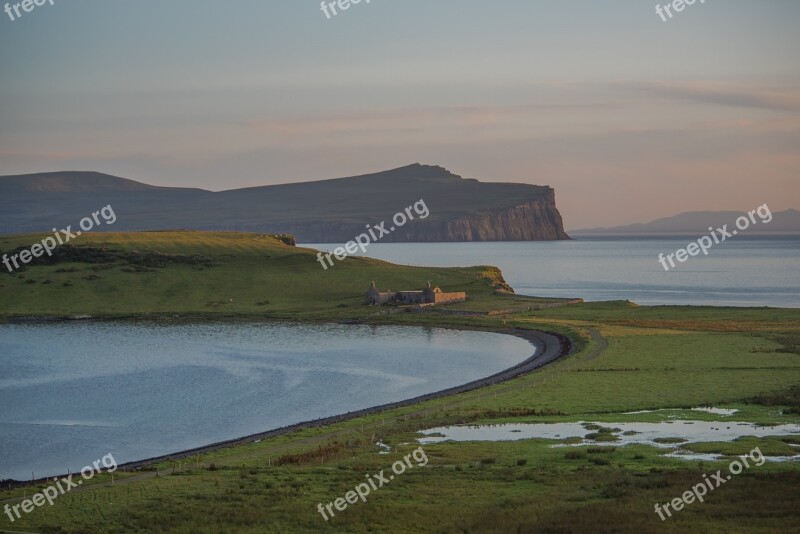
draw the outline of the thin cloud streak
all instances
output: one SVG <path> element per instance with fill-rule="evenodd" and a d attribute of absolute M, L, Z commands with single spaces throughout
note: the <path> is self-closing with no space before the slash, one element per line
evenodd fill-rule
<path fill-rule="evenodd" d="M 800 92 L 796 88 L 790 92 L 777 92 L 768 90 L 741 88 L 706 82 L 686 82 L 682 83 L 668 82 L 656 82 L 652 83 L 631 84 L 630 87 L 648 94 L 674 100 L 684 100 L 713 105 L 761 109 L 776 111 L 800 112 Z"/>

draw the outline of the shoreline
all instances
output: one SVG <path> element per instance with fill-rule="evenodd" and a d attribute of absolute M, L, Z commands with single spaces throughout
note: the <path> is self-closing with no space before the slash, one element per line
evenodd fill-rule
<path fill-rule="evenodd" d="M 309 421 L 304 421 L 266 431 L 147 459 L 120 464 L 119 469 L 123 471 L 134 470 L 159 462 L 183 459 L 192 456 L 250 443 L 287 434 L 297 430 L 322 427 L 397 408 L 407 407 L 427 401 L 458 394 L 501 383 L 536 370 L 571 353 L 572 344 L 569 339 L 558 334 L 535 330 L 513 329 L 489 329 L 484 330 L 492 332 L 520 337 L 530 342 L 536 349 L 533 355 L 516 365 L 487 377 L 475 380 L 461 385 L 403 400 Z"/>
<path fill-rule="evenodd" d="M 570 354 L 572 349 L 572 342 L 567 338 L 558 334 L 535 330 L 515 329 L 484 329 L 487 331 L 520 337 L 530 342 L 536 349 L 533 355 L 522 362 L 498 373 L 457 386 L 407 399 L 313 420 L 300 422 L 262 432 L 151 458 L 120 464 L 119 469 L 123 471 L 137 470 L 152 464 L 167 461 L 183 459 L 187 457 L 254 442 L 291 433 L 297 430 L 322 427 L 397 408 L 407 407 L 427 401 L 458 394 L 501 383 L 536 370 L 554 361 Z M 458 328 L 451 328 L 457 330 L 467 330 Z"/>
<path fill-rule="evenodd" d="M 227 448 L 248 444 L 306 429 L 322 427 L 393 409 L 410 406 L 428 401 L 471 391 L 504 382 L 531 372 L 571 354 L 573 347 L 572 341 L 564 335 L 538 330 L 530 330 L 518 328 L 497 329 L 487 328 L 459 328 L 444 325 L 435 328 L 449 328 L 455 330 L 479 330 L 520 337 L 535 347 L 535 352 L 521 363 L 489 376 L 460 385 L 415 397 L 314 420 L 304 421 L 248 435 L 154 457 L 119 464 L 118 470 L 126 472 L 137 471 L 156 463 L 182 459 Z M 8 479 L 3 482 L 17 488 L 46 483 L 55 476 L 49 476 L 34 480 L 22 481 Z M 67 475 L 55 475 L 56 479 Z"/>

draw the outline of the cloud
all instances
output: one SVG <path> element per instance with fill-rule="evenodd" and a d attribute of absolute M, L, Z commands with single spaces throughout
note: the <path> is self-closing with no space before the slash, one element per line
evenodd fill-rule
<path fill-rule="evenodd" d="M 768 90 L 729 86 L 704 82 L 656 82 L 648 83 L 629 84 L 631 88 L 651 95 L 670 99 L 687 100 L 705 104 L 712 104 L 724 106 L 763 109 L 775 111 L 783 111 L 800 112 L 800 89 L 795 88 L 790 92 L 777 92 Z"/>

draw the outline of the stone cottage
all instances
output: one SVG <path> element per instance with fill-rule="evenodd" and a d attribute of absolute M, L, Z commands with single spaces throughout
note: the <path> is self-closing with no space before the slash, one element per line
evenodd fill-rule
<path fill-rule="evenodd" d="M 453 292 L 445 293 L 438 287 L 432 287 L 430 280 L 424 289 L 417 291 L 412 290 L 402 291 L 393 291 L 389 290 L 382 292 L 378 290 L 374 281 L 373 281 L 366 294 L 366 304 L 371 305 L 393 304 L 400 305 L 432 305 L 465 301 L 467 296 L 465 292 Z"/>

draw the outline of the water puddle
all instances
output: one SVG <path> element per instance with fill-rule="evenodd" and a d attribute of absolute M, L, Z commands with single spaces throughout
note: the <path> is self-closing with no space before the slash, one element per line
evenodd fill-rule
<path fill-rule="evenodd" d="M 523 439 L 571 440 L 569 443 L 561 443 L 553 446 L 558 447 L 587 445 L 606 446 L 623 446 L 631 444 L 643 444 L 665 449 L 674 449 L 680 445 L 702 442 L 730 442 L 745 436 L 766 437 L 773 436 L 800 435 L 800 425 L 788 424 L 769 426 L 759 426 L 751 423 L 710 421 L 686 421 L 679 420 L 651 423 L 636 422 L 622 423 L 592 423 L 586 422 L 564 423 L 508 424 L 473 426 L 455 426 L 434 428 L 421 432 L 425 435 L 418 440 L 422 445 L 451 441 L 513 441 Z M 684 451 L 673 451 L 670 456 L 692 460 L 713 460 L 722 456 L 713 454 L 697 454 Z M 798 455 L 789 457 L 774 457 L 776 462 L 800 459 Z"/>
<path fill-rule="evenodd" d="M 725 456 L 721 454 L 709 453 L 695 453 L 687 451 L 678 450 L 671 452 L 663 455 L 663 456 L 685 460 L 706 461 L 717 461 L 725 458 Z M 765 459 L 770 462 L 776 462 L 776 463 L 797 461 L 800 460 L 800 455 L 796 455 L 794 456 L 765 456 Z"/>
<path fill-rule="evenodd" d="M 698 407 L 690 409 L 693 411 L 699 411 L 716 415 L 729 416 L 736 414 L 739 410 L 737 409 L 729 409 L 710 407 Z M 656 410 L 644 410 L 625 412 L 621 415 L 635 415 L 648 413 L 667 412 L 678 412 L 684 410 L 676 409 L 660 409 Z M 678 415 L 674 415 L 673 417 L 678 417 Z"/>
<path fill-rule="evenodd" d="M 725 416 L 729 416 L 733 415 L 740 410 L 734 409 L 728 409 L 709 407 L 698 407 L 696 408 L 692 408 L 693 411 L 699 411 L 717 415 Z"/>

